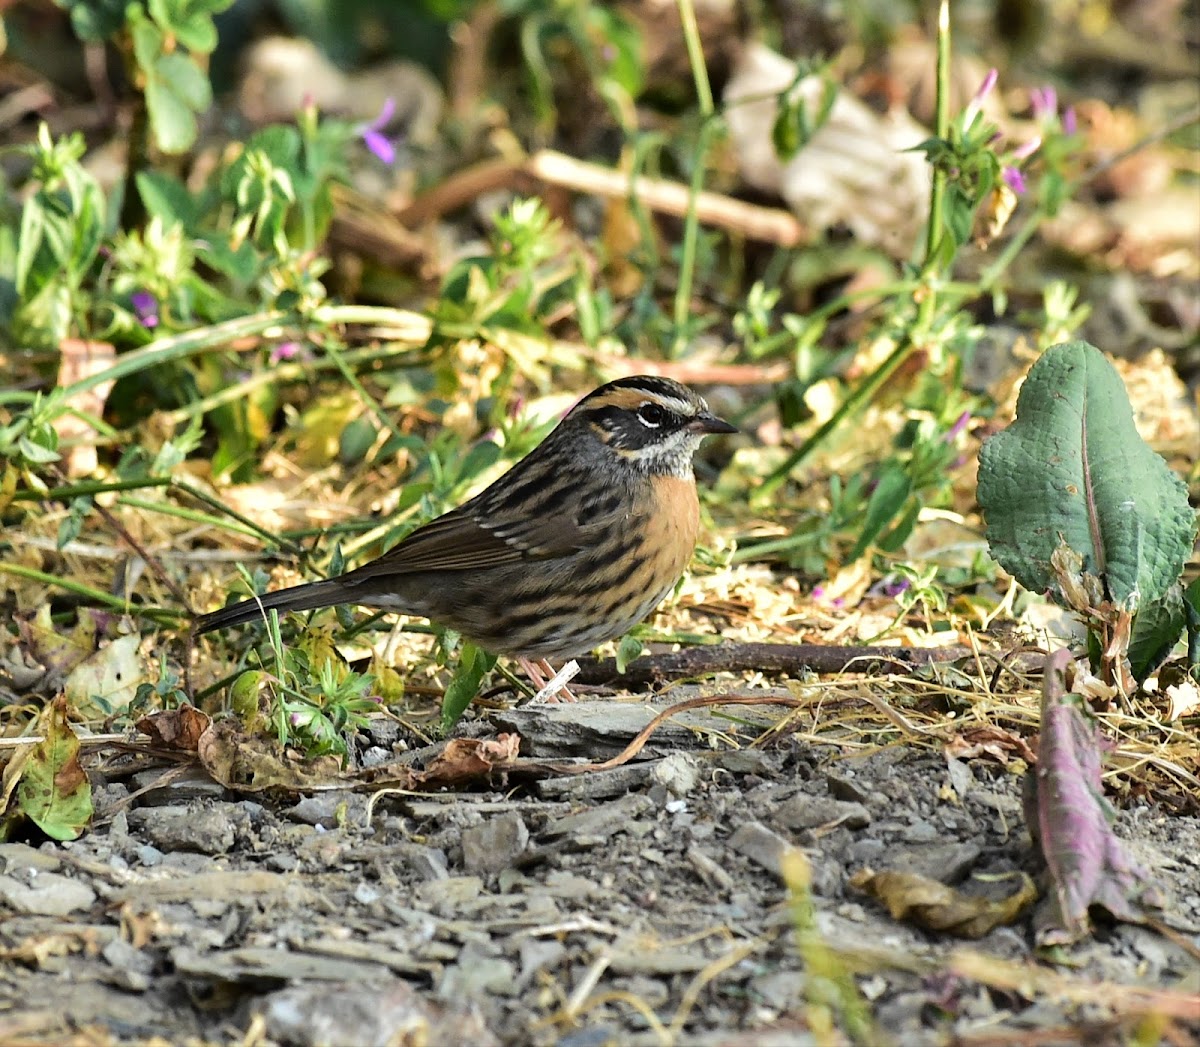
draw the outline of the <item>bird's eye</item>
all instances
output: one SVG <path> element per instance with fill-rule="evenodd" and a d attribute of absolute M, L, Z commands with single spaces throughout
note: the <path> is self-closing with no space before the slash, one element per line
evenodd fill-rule
<path fill-rule="evenodd" d="M 651 428 L 656 428 L 662 425 L 666 418 L 666 412 L 664 408 L 657 404 L 653 403 L 645 403 L 637 410 L 637 415 L 641 423 Z"/>

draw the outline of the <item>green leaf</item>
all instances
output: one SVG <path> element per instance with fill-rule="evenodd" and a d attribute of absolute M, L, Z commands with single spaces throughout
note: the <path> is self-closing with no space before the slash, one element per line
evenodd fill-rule
<path fill-rule="evenodd" d="M 46 217 L 41 202 L 35 197 L 27 202 L 22 212 L 20 233 L 18 239 L 14 282 L 18 295 L 25 296 L 28 279 L 35 259 L 42 242 L 46 221 Z"/>
<path fill-rule="evenodd" d="M 858 559 L 874 541 L 883 529 L 902 509 L 912 490 L 912 481 L 904 467 L 896 461 L 888 461 L 883 466 L 876 486 L 867 505 L 865 520 L 857 542 L 849 555 L 850 563 Z"/>
<path fill-rule="evenodd" d="M 153 171 L 139 171 L 135 177 L 139 194 L 149 214 L 160 219 L 167 227 L 179 223 L 189 230 L 198 217 L 196 200 L 180 180 L 167 172 Z"/>
<path fill-rule="evenodd" d="M 1102 579 L 1109 597 L 1122 609 L 1135 611 L 1161 599 L 1179 578 L 1195 537 L 1196 523 L 1183 482 L 1138 435 L 1124 386 L 1117 372 L 1097 349 L 1081 340 L 1049 348 L 1033 366 L 1018 398 L 1015 422 L 984 445 L 981 454 L 977 497 L 984 513 L 991 554 L 1029 591 L 1061 593 L 1050 559 L 1062 541 L 1083 558 L 1083 571 Z"/>
<path fill-rule="evenodd" d="M 72 27 L 77 37 L 83 42 L 94 43 L 102 42 L 115 36 L 125 23 L 126 0 L 55 0 L 58 6 L 69 11 Z"/>
<path fill-rule="evenodd" d="M 169 33 L 191 51 L 206 54 L 214 50 L 217 43 L 217 34 L 212 15 L 228 8 L 234 0 L 149 0 L 148 7 L 151 16 L 165 32 Z"/>
<path fill-rule="evenodd" d="M 1176 643 L 1180 640 L 1186 625 L 1186 618 L 1182 586 L 1176 585 L 1171 587 L 1163 598 L 1147 605 L 1134 617 L 1127 654 L 1132 674 L 1139 684 L 1144 682 L 1170 654 Z"/>
<path fill-rule="evenodd" d="M 68 723 L 66 697 L 61 695 L 47 709 L 40 719 L 39 728 L 43 740 L 36 745 L 29 758 L 16 793 L 17 806 L 47 835 L 56 840 L 72 840 L 77 838 L 91 819 L 93 811 L 90 783 L 79 762 L 80 743 Z"/>
<path fill-rule="evenodd" d="M 443 697 L 441 723 L 443 731 L 451 730 L 478 692 L 483 679 L 495 664 L 497 658 L 469 642 L 463 642 L 460 648 L 458 665 Z"/>
<path fill-rule="evenodd" d="M 627 666 L 643 652 L 644 646 L 641 640 L 631 634 L 626 634 L 620 640 L 616 655 L 617 673 L 624 674 Z"/>
<path fill-rule="evenodd" d="M 185 152 L 196 140 L 197 126 L 194 114 L 205 111 L 211 104 L 211 86 L 206 76 L 191 59 L 179 52 L 157 56 L 150 67 L 142 66 L 147 74 L 145 96 L 151 124 L 157 144 L 164 152 L 174 154 Z"/>

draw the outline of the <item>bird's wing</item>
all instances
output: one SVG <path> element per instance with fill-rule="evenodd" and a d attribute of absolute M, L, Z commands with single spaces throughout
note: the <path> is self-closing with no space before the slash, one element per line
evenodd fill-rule
<path fill-rule="evenodd" d="M 590 545 L 589 533 L 593 527 L 582 528 L 572 516 L 562 513 L 534 519 L 504 519 L 495 526 L 485 525 L 465 506 L 432 521 L 412 533 L 387 553 L 355 570 L 356 580 L 410 572 L 466 570 L 566 556 Z"/>

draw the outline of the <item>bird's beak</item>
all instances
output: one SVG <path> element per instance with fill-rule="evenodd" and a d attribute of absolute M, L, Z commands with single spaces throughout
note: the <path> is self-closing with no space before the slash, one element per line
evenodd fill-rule
<path fill-rule="evenodd" d="M 737 427 L 707 411 L 703 411 L 688 423 L 687 428 L 694 433 L 706 434 L 735 433 L 739 431 Z"/>

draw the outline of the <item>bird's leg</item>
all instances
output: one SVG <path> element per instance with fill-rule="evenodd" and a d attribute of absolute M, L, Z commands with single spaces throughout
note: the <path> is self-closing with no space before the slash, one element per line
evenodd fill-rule
<path fill-rule="evenodd" d="M 517 659 L 518 664 L 529 679 L 539 691 L 545 688 L 546 684 L 546 680 L 542 675 L 540 667 L 538 663 L 526 658 L 522 657 Z M 542 666 L 548 666 L 544 659 L 540 660 Z"/>
<path fill-rule="evenodd" d="M 564 680 L 562 685 L 543 698 L 542 693 L 546 691 L 557 675 L 552 665 L 545 659 L 532 660 L 524 658 L 517 658 L 518 663 L 529 678 L 538 689 L 538 696 L 534 697 L 548 703 L 567 702 L 574 702 L 578 700 L 566 686 Z M 577 663 L 573 672 L 566 676 L 566 681 L 578 671 Z"/>

